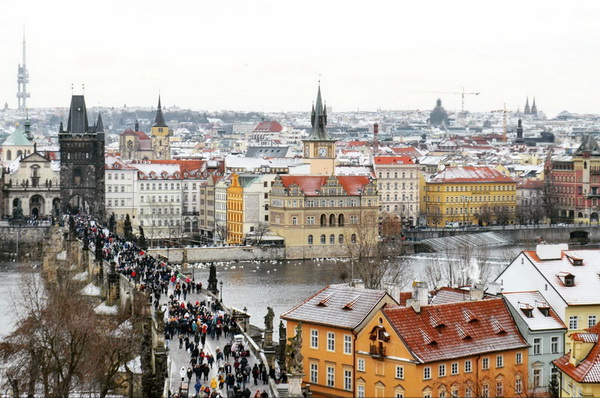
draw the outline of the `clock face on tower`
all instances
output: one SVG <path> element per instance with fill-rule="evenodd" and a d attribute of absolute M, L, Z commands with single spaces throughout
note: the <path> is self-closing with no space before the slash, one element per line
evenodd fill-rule
<path fill-rule="evenodd" d="M 319 147 L 318 150 L 318 156 L 322 158 L 327 157 L 328 155 L 328 148 L 326 147 Z"/>

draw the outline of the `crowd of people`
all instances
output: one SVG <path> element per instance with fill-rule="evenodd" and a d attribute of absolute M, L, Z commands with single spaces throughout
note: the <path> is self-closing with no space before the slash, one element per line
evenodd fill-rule
<path fill-rule="evenodd" d="M 164 312 L 164 334 L 166 345 L 172 352 L 184 356 L 188 364 L 180 368 L 181 385 L 178 392 L 170 393 L 170 398 L 196 397 L 201 398 L 267 398 L 269 395 L 266 389 L 258 389 L 259 384 L 267 385 L 269 378 L 275 378 L 275 369 L 269 370 L 263 362 L 258 363 L 241 341 L 233 340 L 239 329 L 235 321 L 222 307 L 220 302 L 213 299 L 202 290 L 202 283 L 197 282 L 179 273 L 168 264 L 151 256 L 132 242 L 126 241 L 88 217 L 70 217 L 68 220 L 70 231 L 84 241 L 84 247 L 93 247 L 97 259 L 101 258 L 114 266 L 116 271 L 124 275 L 141 290 L 147 291 L 154 307 Z M 207 339 L 213 342 L 209 346 Z"/>

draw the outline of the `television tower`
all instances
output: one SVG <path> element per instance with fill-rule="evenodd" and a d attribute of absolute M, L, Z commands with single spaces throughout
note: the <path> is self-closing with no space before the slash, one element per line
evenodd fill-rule
<path fill-rule="evenodd" d="M 28 71 L 26 67 L 26 50 L 25 31 L 23 37 L 23 65 L 19 64 L 18 69 L 17 81 L 18 85 L 18 90 L 17 94 L 18 102 L 18 110 L 24 110 L 27 108 L 26 104 L 26 100 L 30 97 L 30 93 L 28 93 L 26 87 L 29 82 L 29 75 Z"/>

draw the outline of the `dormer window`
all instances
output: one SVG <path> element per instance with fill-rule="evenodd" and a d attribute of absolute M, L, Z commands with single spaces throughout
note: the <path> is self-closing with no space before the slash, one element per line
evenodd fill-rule
<path fill-rule="evenodd" d="M 583 262 L 583 258 L 580 257 L 573 254 L 566 254 L 567 257 L 574 267 L 575 266 L 580 266 L 584 265 Z"/>
<path fill-rule="evenodd" d="M 568 272 L 559 272 L 557 275 L 563 284 L 564 286 L 569 287 L 575 286 L 575 275 L 572 274 Z"/>
<path fill-rule="evenodd" d="M 372 330 L 370 333 L 369 339 L 375 341 L 388 342 L 390 338 L 390 336 L 382 325 L 376 325 Z"/>
<path fill-rule="evenodd" d="M 536 302 L 538 310 L 544 315 L 542 316 L 549 317 L 550 315 L 550 306 L 545 302 Z"/>
<path fill-rule="evenodd" d="M 519 303 L 519 308 L 524 314 L 527 318 L 532 318 L 533 316 L 533 308 L 530 304 L 524 303 Z"/>

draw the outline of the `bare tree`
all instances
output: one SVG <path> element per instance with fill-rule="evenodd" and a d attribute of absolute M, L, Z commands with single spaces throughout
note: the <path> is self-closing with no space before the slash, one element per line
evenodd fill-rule
<path fill-rule="evenodd" d="M 251 233 L 251 237 L 255 245 L 260 246 L 264 237 L 269 231 L 269 224 L 264 222 L 258 222 L 255 227 L 254 231 Z"/>
<path fill-rule="evenodd" d="M 552 224 L 556 223 L 559 215 L 559 197 L 558 192 L 554 183 L 551 175 L 546 177 L 545 183 L 542 190 L 541 200 L 545 215 L 549 220 L 551 225 Z"/>
<path fill-rule="evenodd" d="M 225 242 L 227 238 L 228 232 L 227 223 L 223 221 L 215 221 L 215 226 L 214 231 L 215 235 L 218 239 L 221 242 Z"/>
<path fill-rule="evenodd" d="M 360 277 L 368 289 L 381 289 L 387 284 L 398 284 L 402 287 L 410 280 L 411 270 L 409 263 L 402 256 L 406 250 L 401 231 L 401 222 L 395 217 L 386 217 L 382 222 L 380 231 L 385 231 L 385 235 L 379 235 L 379 225 L 375 211 L 361 214 L 359 224 L 351 225 L 347 228 L 349 239 L 346 244 L 349 262 L 343 263 L 341 272 L 342 276 Z"/>

